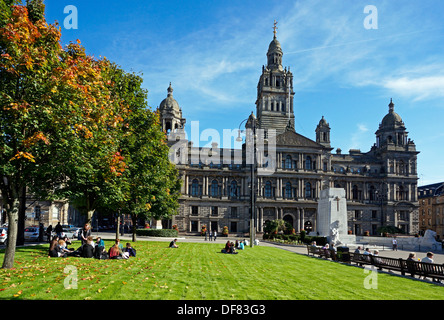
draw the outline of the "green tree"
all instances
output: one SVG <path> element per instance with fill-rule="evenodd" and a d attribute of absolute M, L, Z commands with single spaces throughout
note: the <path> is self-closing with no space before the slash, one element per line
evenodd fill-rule
<path fill-rule="evenodd" d="M 160 130 L 159 115 L 151 111 L 147 104 L 147 91 L 142 88 L 142 78 L 134 73 L 127 73 L 115 65 L 110 65 L 107 71 L 110 82 L 113 87 L 113 94 L 127 104 L 130 111 L 124 121 L 122 134 L 119 141 L 121 155 L 125 162 L 125 171 L 117 179 L 108 181 L 112 184 L 117 184 L 107 189 L 113 191 L 113 195 L 107 197 L 104 204 L 115 209 L 120 213 L 127 214 L 131 216 L 133 226 L 137 226 L 138 219 L 153 218 L 157 220 L 170 218 L 177 213 L 180 182 L 177 171 L 174 165 L 170 163 L 168 156 L 169 149 L 166 143 L 166 134 Z M 136 229 L 133 227 L 133 241 L 136 241 Z"/>

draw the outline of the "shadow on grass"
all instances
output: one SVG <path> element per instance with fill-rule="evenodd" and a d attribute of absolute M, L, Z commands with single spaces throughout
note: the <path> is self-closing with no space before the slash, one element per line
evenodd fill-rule
<path fill-rule="evenodd" d="M 38 245 L 24 246 L 20 246 L 16 247 L 16 253 L 37 253 L 42 255 L 43 256 L 48 256 L 49 244 L 40 244 Z M 4 254 L 6 250 L 6 247 L 2 247 L 4 248 L 0 249 L 0 254 Z"/>

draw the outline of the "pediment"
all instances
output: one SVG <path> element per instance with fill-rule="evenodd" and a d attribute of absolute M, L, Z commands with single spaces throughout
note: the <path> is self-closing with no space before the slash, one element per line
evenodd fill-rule
<path fill-rule="evenodd" d="M 295 132 L 296 131 L 290 131 L 290 130 L 281 134 L 276 137 L 276 144 L 282 146 L 292 146 L 305 147 L 316 148 L 320 149 L 325 148 L 324 146 L 302 135 Z"/>

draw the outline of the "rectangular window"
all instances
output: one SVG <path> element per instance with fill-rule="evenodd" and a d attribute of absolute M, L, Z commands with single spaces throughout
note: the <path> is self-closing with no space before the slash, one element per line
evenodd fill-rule
<path fill-rule="evenodd" d="M 235 207 L 231 207 L 231 218 L 238 218 L 238 211 L 237 209 L 239 208 Z"/>
<path fill-rule="evenodd" d="M 212 206 L 211 209 L 211 215 L 213 216 L 217 216 L 218 214 L 218 207 L 214 206 Z"/>
<path fill-rule="evenodd" d="M 191 232 L 198 232 L 198 221 L 191 221 Z"/>
<path fill-rule="evenodd" d="M 54 220 L 58 220 L 59 218 L 59 208 L 55 206 L 52 209 L 52 219 Z"/>
<path fill-rule="evenodd" d="M 198 206 L 192 206 L 191 209 L 191 215 L 194 216 L 198 216 Z"/>
<path fill-rule="evenodd" d="M 233 221 L 230 223 L 230 232 L 237 232 L 237 222 Z"/>

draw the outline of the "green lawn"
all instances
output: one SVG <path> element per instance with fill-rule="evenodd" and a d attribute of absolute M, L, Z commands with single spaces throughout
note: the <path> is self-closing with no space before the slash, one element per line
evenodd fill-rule
<path fill-rule="evenodd" d="M 306 300 L 310 299 L 335 300 L 363 300 L 376 299 L 381 300 L 444 299 L 444 287 L 382 273 L 377 273 L 376 289 L 365 289 L 364 280 L 370 275 L 360 268 L 297 254 L 271 247 L 257 246 L 253 248 L 248 247 L 236 255 L 223 254 L 219 252 L 223 245 L 206 243 L 179 243 L 179 249 L 168 249 L 168 242 L 139 241 L 133 245 L 137 250 L 137 256 L 126 260 L 101 260 L 69 257 L 65 258 L 47 258 L 48 245 L 17 248 L 15 269 L 0 269 L 0 299 L 79 300 L 89 299 L 150 300 L 222 300 L 226 299 L 247 300 Z M 77 272 L 77 289 L 65 289 L 65 278 L 75 276 L 72 271 L 64 273 L 66 267 Z M 3 261 L 4 249 L 0 256 Z M 106 242 L 107 249 L 111 242 Z"/>

